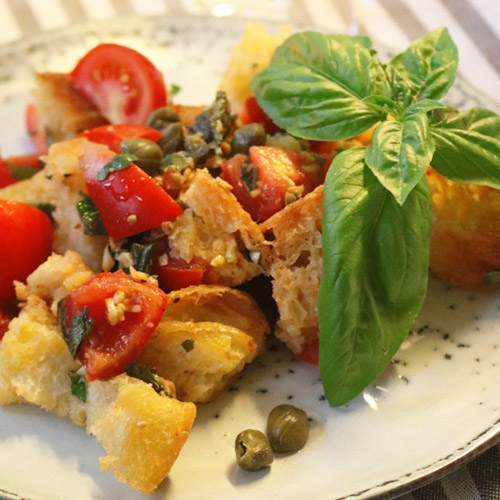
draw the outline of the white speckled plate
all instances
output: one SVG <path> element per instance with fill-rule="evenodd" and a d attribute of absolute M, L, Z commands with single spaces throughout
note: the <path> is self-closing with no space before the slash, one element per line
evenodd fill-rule
<path fill-rule="evenodd" d="M 200 407 L 196 425 L 169 477 L 151 498 L 160 499 L 248 500 L 256 498 L 298 500 L 364 499 L 397 496 L 432 479 L 486 448 L 500 438 L 500 347 L 500 296 L 455 291 L 433 281 L 423 310 L 412 334 L 378 382 L 346 407 L 331 409 L 325 402 L 317 368 L 295 361 L 291 355 L 277 346 L 247 370 L 216 402 Z M 86 50 L 101 40 L 126 44 L 148 55 L 165 74 L 168 81 L 183 87 L 176 101 L 189 104 L 210 102 L 228 60 L 231 48 L 243 30 L 243 21 L 172 17 L 161 19 L 134 19 L 95 24 L 44 34 L 0 49 L 0 143 L 5 155 L 30 151 L 23 124 L 24 105 L 28 102 L 33 70 L 68 71 Z M 98 468 L 103 449 L 81 428 L 33 407 L 23 405 L 0 408 L 0 496 L 30 500 L 144 498 Z M 306 447 L 298 454 L 277 458 L 268 472 L 245 473 L 235 466 L 233 444 L 236 434 L 244 428 L 264 428 L 267 414 L 274 405 L 289 402 L 305 409 L 312 420 L 312 431 Z M 450 97 L 454 104 L 470 107 L 486 100 L 459 81 Z"/>

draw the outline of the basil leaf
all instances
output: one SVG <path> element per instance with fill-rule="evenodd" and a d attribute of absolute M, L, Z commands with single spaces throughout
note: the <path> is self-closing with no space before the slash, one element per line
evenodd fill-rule
<path fill-rule="evenodd" d="M 320 333 L 320 372 L 326 396 L 331 406 L 343 405 L 357 395 L 382 372 L 407 335 L 412 322 L 419 311 L 426 293 L 428 273 L 431 218 L 431 201 L 427 182 L 424 177 L 409 195 L 404 205 L 400 206 L 378 181 L 364 162 L 364 149 L 342 151 L 335 159 L 326 177 L 323 206 L 323 268 L 318 302 Z"/>
<path fill-rule="evenodd" d="M 195 345 L 194 340 L 192 339 L 185 339 L 181 344 L 181 345 L 186 352 L 189 352 L 194 349 Z"/>
<path fill-rule="evenodd" d="M 394 97 L 403 103 L 405 107 L 417 100 L 426 98 L 433 99 L 439 99 L 445 95 L 451 87 L 455 79 L 458 65 L 458 51 L 446 28 L 439 28 L 412 42 L 404 52 L 394 57 L 387 67 L 387 72 L 393 84 Z M 403 91 L 398 93 L 398 88 Z"/>
<path fill-rule="evenodd" d="M 436 145 L 436 149 L 431 164 L 437 172 L 452 181 L 485 186 L 500 189 L 500 118 L 497 114 L 482 108 L 474 108 L 468 111 L 458 112 L 450 110 L 445 114 L 434 114 L 433 122 L 439 124 L 430 128 Z"/>
<path fill-rule="evenodd" d="M 89 195 L 81 193 L 84 197 L 76 203 L 76 208 L 81 221 L 84 234 L 91 236 L 107 235 L 107 232 L 99 213 Z"/>
<path fill-rule="evenodd" d="M 366 149 L 365 160 L 367 164 L 383 186 L 392 193 L 399 204 L 403 204 L 414 187 L 419 183 L 430 163 L 434 150 L 434 143 L 430 134 L 427 116 L 421 112 L 405 117 L 402 122 L 394 121 L 387 121 L 382 123 L 375 128 L 370 146 Z"/>
<path fill-rule="evenodd" d="M 444 104 L 439 102 L 433 99 L 422 99 L 412 104 L 404 110 L 402 115 L 403 119 L 409 116 L 420 112 L 427 113 L 431 111 L 438 110 L 443 110 L 449 108 Z"/>
<path fill-rule="evenodd" d="M 131 377 L 139 379 L 148 384 L 152 385 L 153 389 L 159 394 L 171 396 L 165 389 L 159 377 L 147 366 L 135 363 L 131 363 L 126 370 L 127 375 Z"/>
<path fill-rule="evenodd" d="M 54 226 L 55 221 L 52 213 L 56 210 L 56 206 L 50 203 L 33 203 L 32 206 L 39 209 L 47 215 Z"/>
<path fill-rule="evenodd" d="M 132 257 L 135 271 L 143 272 L 149 274 L 151 273 L 153 265 L 153 257 L 154 249 L 155 245 L 153 243 L 143 244 L 133 242 L 130 248 L 130 253 Z"/>
<path fill-rule="evenodd" d="M 290 36 L 276 51 L 268 68 L 255 75 L 252 81 L 252 89 L 257 98 L 259 104 L 275 123 L 297 137 L 318 140 L 341 140 L 355 136 L 369 128 L 384 116 L 379 107 L 363 101 L 363 99 L 373 94 L 389 94 L 389 88 L 384 76 L 381 65 L 374 53 L 363 45 L 359 40 L 343 36 L 327 35 L 311 32 L 304 32 Z"/>
<path fill-rule="evenodd" d="M 98 181 L 103 181 L 107 178 L 110 173 L 123 170 L 127 168 L 137 159 L 137 155 L 126 153 L 116 155 L 111 161 L 106 164 L 98 171 L 97 175 Z"/>
<path fill-rule="evenodd" d="M 76 371 L 72 371 L 68 374 L 71 380 L 71 393 L 80 400 L 85 403 L 86 402 L 87 390 L 86 386 L 85 379 L 82 375 L 75 372 Z"/>
<path fill-rule="evenodd" d="M 10 171 L 11 176 L 19 180 L 23 180 L 28 179 L 34 176 L 37 172 L 37 170 L 29 166 L 20 166 L 13 164 L 9 162 L 4 162 L 5 165 Z"/>
<path fill-rule="evenodd" d="M 94 321 L 88 314 L 87 306 L 84 307 L 81 313 L 71 318 L 71 329 L 67 328 L 67 318 L 64 309 L 64 299 L 62 299 L 58 302 L 57 313 L 58 324 L 64 339 L 72 356 L 76 357 L 77 352 L 81 344 L 88 336 L 91 333 Z"/>

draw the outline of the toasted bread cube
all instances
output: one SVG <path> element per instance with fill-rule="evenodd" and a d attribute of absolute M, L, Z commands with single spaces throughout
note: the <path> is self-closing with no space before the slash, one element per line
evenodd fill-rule
<path fill-rule="evenodd" d="M 500 271 L 500 191 L 489 187 L 468 185 L 454 182 L 443 177 L 430 168 L 426 176 L 430 186 L 433 208 L 433 216 L 430 252 L 430 266 L 432 273 L 447 283 L 465 288 L 483 288 L 490 284 L 498 284 L 498 279 L 493 283 L 488 283 L 489 273 Z"/>
<path fill-rule="evenodd" d="M 106 119 L 88 99 L 75 88 L 69 74 L 57 73 L 37 73 L 35 77 L 36 88 L 34 93 L 43 124 L 50 142 L 55 142 L 73 138 L 80 133 L 85 130 L 109 123 Z"/>
<path fill-rule="evenodd" d="M 296 354 L 300 354 L 305 347 L 317 340 L 319 331 L 317 301 L 322 269 L 322 208 L 323 186 L 319 186 L 311 193 L 287 206 L 264 222 L 260 227 L 266 237 L 271 243 L 271 251 L 266 260 L 267 273 L 273 278 L 273 295 L 278 307 L 279 317 L 275 330 L 276 336 L 281 340 Z"/>
<path fill-rule="evenodd" d="M 47 176 L 46 170 L 40 170 L 32 177 L 15 183 L 0 189 L 0 199 L 7 199 L 30 204 L 43 203 L 57 204 L 57 193 L 53 182 Z"/>
<path fill-rule="evenodd" d="M 270 334 L 270 327 L 265 316 L 262 312 L 253 298 L 248 294 L 232 288 L 214 285 L 201 285 L 184 288 L 169 293 L 167 305 L 163 315 L 163 321 L 174 320 L 188 322 L 211 322 L 220 323 L 237 328 L 254 338 L 259 352 L 264 349 L 265 335 Z"/>
<path fill-rule="evenodd" d="M 258 226 L 245 211 L 231 192 L 231 186 L 220 179 L 215 179 L 205 170 L 199 170 L 195 172 L 188 188 L 180 197 L 180 202 L 187 207 L 181 216 L 172 221 L 164 223 L 162 226 L 169 239 L 172 257 L 177 257 L 189 262 L 195 257 L 200 257 L 207 261 L 211 266 L 205 277 L 205 283 L 236 286 L 262 273 L 260 259 L 269 251 Z"/>
<path fill-rule="evenodd" d="M 205 322 L 162 321 L 149 342 L 138 358 L 138 362 L 149 367 L 161 376 L 174 382 L 178 398 L 183 401 L 204 402 L 212 400 L 243 368 L 245 364 L 253 360 L 258 353 L 257 344 L 253 338 L 237 328 L 219 323 Z"/>

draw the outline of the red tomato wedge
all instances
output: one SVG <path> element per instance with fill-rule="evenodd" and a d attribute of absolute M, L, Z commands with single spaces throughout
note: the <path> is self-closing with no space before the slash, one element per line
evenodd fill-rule
<path fill-rule="evenodd" d="M 167 295 L 155 285 L 136 281 L 121 271 L 113 273 L 106 272 L 94 276 L 72 291 L 63 299 L 62 306 L 65 335 L 69 337 L 73 335 L 72 319 L 86 308 L 88 315 L 93 321 L 90 333 L 81 344 L 76 354 L 85 369 L 89 381 L 104 379 L 121 374 L 139 354 L 151 337 L 160 321 L 167 302 Z"/>
<path fill-rule="evenodd" d="M 0 278 L 0 300 L 10 300 L 15 299 L 13 280 L 24 281 L 39 265 L 45 261 L 52 251 L 53 228 L 49 218 L 44 212 L 30 205 L 14 201 L 0 200 L 0 261 L 1 265 Z"/>
<path fill-rule="evenodd" d="M 244 107 L 240 114 L 241 121 L 245 124 L 256 123 L 260 123 L 264 128 L 267 133 L 273 133 L 279 131 L 280 129 L 264 111 L 257 102 L 256 98 L 252 96 L 247 99 Z"/>
<path fill-rule="evenodd" d="M 156 142 L 161 138 L 161 132 L 155 129 L 141 125 L 116 124 L 114 125 L 108 125 L 100 126 L 83 132 L 77 137 L 84 137 L 93 142 L 106 145 L 113 151 L 117 153 L 121 153 L 120 145 L 123 140 L 134 138 L 141 138 Z"/>
<path fill-rule="evenodd" d="M 181 207 L 145 172 L 133 164 L 123 170 L 110 173 L 105 180 L 98 180 L 98 172 L 115 157 L 114 153 L 104 146 L 91 143 L 85 143 L 84 152 L 80 160 L 83 170 L 89 195 L 98 210 L 108 234 L 114 238 L 125 238 L 156 227 L 162 223 L 174 219 L 182 213 Z"/>
<path fill-rule="evenodd" d="M 319 361 L 319 339 L 317 339 L 308 345 L 307 345 L 301 354 L 297 355 L 297 358 L 302 361 L 312 364 L 318 365 Z"/>
<path fill-rule="evenodd" d="M 0 339 L 1 341 L 8 328 L 11 320 L 18 315 L 19 309 L 14 302 L 11 302 L 0 304 Z"/>
<path fill-rule="evenodd" d="M 204 277 L 210 266 L 208 262 L 201 258 L 195 258 L 188 262 L 182 259 L 169 257 L 166 265 L 160 265 L 157 260 L 153 269 L 153 273 L 158 275 L 159 286 L 166 292 L 183 288 L 194 285 L 199 285 L 203 283 Z"/>
<path fill-rule="evenodd" d="M 324 180 L 323 169 L 319 168 L 314 172 L 309 173 L 304 170 L 309 161 L 303 154 L 284 150 L 278 147 L 252 146 L 249 151 L 252 164 L 258 166 L 258 185 L 256 190 L 251 192 L 245 184 L 241 176 L 242 168 L 246 168 L 245 163 L 246 157 L 242 155 L 236 155 L 222 165 L 222 178 L 233 186 L 233 192 L 245 210 L 249 212 L 253 219 L 260 222 L 265 220 L 285 206 L 285 196 L 288 189 L 297 186 L 304 186 L 304 194 L 310 192 Z"/>
<path fill-rule="evenodd" d="M 36 153 L 41 154 L 46 153 L 48 149 L 45 130 L 42 125 L 41 118 L 38 108 L 34 103 L 29 103 L 26 108 L 25 117 L 27 131 Z"/>
<path fill-rule="evenodd" d="M 6 158 L 5 160 L 0 159 L 0 188 L 16 183 L 21 179 L 15 176 L 13 169 L 8 167 L 29 167 L 36 171 L 41 169 L 43 163 L 40 159 L 38 154 L 34 154 L 32 155 L 25 155 Z"/>
<path fill-rule="evenodd" d="M 167 92 L 161 72 L 145 57 L 136 51 L 121 45 L 108 43 L 98 45 L 87 53 L 78 63 L 70 74 L 76 88 L 91 101 L 111 123 L 145 124 L 150 113 L 159 107 L 165 106 L 167 102 Z"/>

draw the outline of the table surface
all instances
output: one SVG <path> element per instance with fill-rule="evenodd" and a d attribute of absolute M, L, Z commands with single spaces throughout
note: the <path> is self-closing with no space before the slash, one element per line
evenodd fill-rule
<path fill-rule="evenodd" d="M 11 42 L 38 31 L 59 28 L 91 19 L 107 19 L 122 15 L 133 14 L 155 15 L 173 13 L 208 14 L 219 16 L 228 15 L 252 19 L 266 19 L 286 23 L 297 23 L 316 26 L 320 29 L 335 32 L 368 35 L 375 41 L 398 51 L 404 48 L 414 39 L 439 26 L 447 26 L 459 49 L 460 57 L 459 73 L 467 81 L 500 104 L 500 0 L 260 0 L 251 2 L 241 0 L 0 0 L 0 18 L 2 22 L 0 33 L 0 44 Z M 500 445 L 496 445 L 462 468 L 422 488 L 402 496 L 400 500 L 500 500 Z"/>

